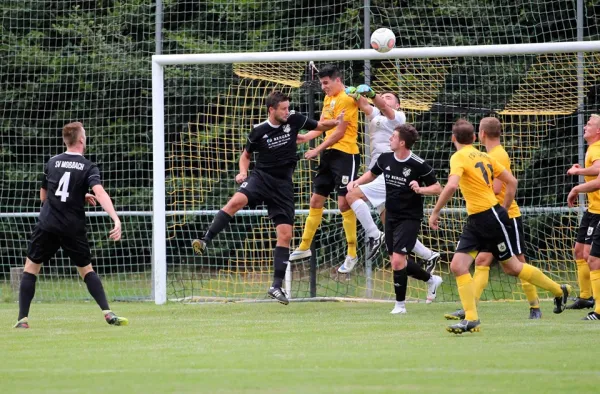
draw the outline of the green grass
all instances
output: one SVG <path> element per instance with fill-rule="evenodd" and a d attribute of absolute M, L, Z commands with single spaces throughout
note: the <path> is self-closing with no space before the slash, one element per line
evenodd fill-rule
<path fill-rule="evenodd" d="M 353 393 L 378 392 L 462 393 L 466 392 L 515 393 L 549 392 L 596 393 L 598 378 L 596 342 L 600 334 L 600 323 L 579 320 L 586 312 L 567 311 L 561 315 L 552 315 L 550 303 L 543 303 L 544 320 L 527 321 L 528 308 L 524 302 L 513 303 L 483 303 L 480 307 L 483 332 L 458 336 L 446 333 L 443 312 L 455 310 L 455 303 L 408 304 L 409 315 L 390 316 L 392 304 L 322 303 L 293 303 L 287 306 L 271 303 L 182 305 L 157 306 L 147 303 L 121 303 L 113 305 L 114 310 L 131 320 L 129 327 L 112 327 L 105 323 L 96 305 L 91 303 L 32 304 L 30 331 L 11 329 L 16 319 L 17 305 L 0 303 L 0 383 L 3 393 L 104 393 L 108 392 L 133 393 Z"/>

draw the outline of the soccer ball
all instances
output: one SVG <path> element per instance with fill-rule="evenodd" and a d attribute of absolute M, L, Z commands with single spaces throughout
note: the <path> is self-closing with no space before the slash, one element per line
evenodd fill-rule
<path fill-rule="evenodd" d="M 371 44 L 372 48 L 381 53 L 385 53 L 391 50 L 395 46 L 396 38 L 394 34 L 390 29 L 384 28 L 379 28 L 372 33 L 371 38 Z"/>

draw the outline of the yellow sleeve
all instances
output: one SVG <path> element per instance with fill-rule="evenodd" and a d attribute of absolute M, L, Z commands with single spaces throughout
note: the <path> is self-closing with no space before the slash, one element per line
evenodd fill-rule
<path fill-rule="evenodd" d="M 465 165 L 463 157 L 455 153 L 451 156 L 450 163 L 450 174 L 448 175 L 455 175 L 462 176 L 464 172 L 464 169 Z"/>
<path fill-rule="evenodd" d="M 358 123 L 358 106 L 356 101 L 352 98 L 348 96 L 344 96 L 340 101 L 339 106 L 336 106 L 335 117 L 339 116 L 342 110 L 344 110 L 344 121 L 352 123 Z"/>
<path fill-rule="evenodd" d="M 497 178 L 503 171 L 507 169 L 504 165 L 503 165 L 497 160 L 493 157 L 490 156 L 490 160 L 493 170 L 494 178 Z"/>
<path fill-rule="evenodd" d="M 495 156 L 489 155 L 491 156 L 497 160 L 499 164 L 503 166 L 509 171 L 511 171 L 511 166 L 510 159 L 506 151 L 502 150 L 501 153 Z"/>

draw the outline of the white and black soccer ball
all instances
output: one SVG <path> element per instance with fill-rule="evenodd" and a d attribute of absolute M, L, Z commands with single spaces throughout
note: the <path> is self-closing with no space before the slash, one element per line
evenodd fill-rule
<path fill-rule="evenodd" d="M 381 53 L 385 53 L 389 51 L 394 48 L 396 42 L 396 38 L 394 33 L 390 29 L 386 28 L 379 28 L 372 33 L 371 38 L 371 47 L 377 51 Z"/>

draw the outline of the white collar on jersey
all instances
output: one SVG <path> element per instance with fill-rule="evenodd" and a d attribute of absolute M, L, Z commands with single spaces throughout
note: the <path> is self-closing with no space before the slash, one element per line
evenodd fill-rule
<path fill-rule="evenodd" d="M 405 162 L 410 159 L 412 155 L 412 151 L 409 150 L 409 154 L 406 158 L 401 160 L 402 159 L 398 159 L 395 155 L 395 152 L 393 152 L 393 156 L 396 161 L 401 162 Z"/>
<path fill-rule="evenodd" d="M 276 125 L 272 124 L 268 119 L 266 121 L 269 125 L 270 126 L 273 128 L 278 128 L 282 126 L 280 125 Z"/>
<path fill-rule="evenodd" d="M 82 156 L 82 154 L 78 152 L 74 152 L 66 151 L 63 153 L 70 155 L 77 155 Z"/>

